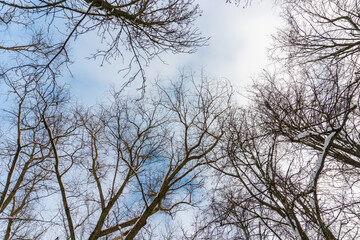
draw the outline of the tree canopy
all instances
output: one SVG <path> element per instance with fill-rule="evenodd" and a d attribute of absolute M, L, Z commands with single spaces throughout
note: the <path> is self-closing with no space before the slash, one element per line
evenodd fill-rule
<path fill-rule="evenodd" d="M 250 94 L 251 106 L 239 108 L 230 125 L 231 129 L 226 138 L 223 149 L 228 158 L 213 165 L 219 173 L 218 177 L 221 184 L 215 188 L 206 226 L 197 234 L 217 238 L 225 233 L 225 238 L 252 239 L 355 239 L 359 237 L 359 225 L 358 178 L 360 164 L 359 159 L 359 76 L 358 47 L 359 7 L 357 1 L 283 1 L 283 16 L 288 24 L 274 36 L 274 46 L 271 51 L 275 66 L 257 78 Z"/>
<path fill-rule="evenodd" d="M 70 50 L 72 41 L 81 36 L 90 38 L 94 32 L 102 43 L 95 49 L 91 49 L 93 58 L 100 58 L 104 61 L 112 61 L 122 57 L 126 54 L 131 54 L 127 65 L 122 66 L 119 70 L 125 70 L 129 73 L 128 78 L 123 80 L 131 83 L 137 76 L 146 81 L 145 66 L 155 57 L 164 52 L 170 51 L 174 53 L 186 52 L 190 53 L 195 51 L 197 47 L 204 45 L 206 40 L 193 25 L 194 20 L 200 15 L 199 6 L 192 0 L 160 0 L 128 0 L 112 1 L 100 0 L 92 1 L 88 0 L 80 1 L 67 0 L 55 1 L 0 1 L 1 7 L 0 28 L 2 32 L 13 30 L 22 32 L 22 37 L 3 38 L 0 43 L 0 53 L 10 55 L 8 58 L 16 58 L 16 64 L 2 64 L 2 76 L 11 74 L 11 71 L 31 72 L 35 77 L 48 75 L 53 78 L 65 69 L 60 66 L 72 62 Z"/>
<path fill-rule="evenodd" d="M 92 106 L 85 106 L 72 100 L 71 89 L 58 80 L 72 60 L 70 48 L 74 39 L 94 33 L 104 42 L 93 50 L 92 57 L 111 62 L 129 52 L 132 57 L 125 67 L 130 70 L 124 83 L 133 81 L 137 77 L 147 81 L 144 66 L 156 56 L 166 51 L 191 53 L 207 41 L 192 24 L 201 11 L 193 0 L 124 0 L 46 1 L 0 1 L 0 28 L 4 34 L 0 43 L 1 60 L 0 75 L 4 103 L 1 107 L 0 142 L 0 229 L 3 239 L 295 239 L 358 239 L 360 232 L 359 174 L 360 162 L 359 62 L 358 57 L 360 22 L 358 1 L 352 0 L 291 0 L 277 1 L 286 24 L 276 33 L 270 55 L 273 65 L 258 75 L 249 91 L 247 104 L 237 102 L 235 93 L 229 81 L 183 71 L 177 79 L 151 82 L 151 87 L 138 99 L 115 87 L 108 92 L 108 100 Z M 180 211 L 194 211 L 197 215 L 192 223 L 167 228 Z M 248 7 L 252 1 L 233 1 Z"/>

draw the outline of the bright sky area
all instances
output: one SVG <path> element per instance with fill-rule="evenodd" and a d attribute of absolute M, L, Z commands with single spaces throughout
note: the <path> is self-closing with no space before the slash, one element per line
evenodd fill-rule
<path fill-rule="evenodd" d="M 271 43 L 271 34 L 275 33 L 281 22 L 276 9 L 270 1 L 255 1 L 247 8 L 238 7 L 223 0 L 197 0 L 202 10 L 202 15 L 195 23 L 204 36 L 210 37 L 209 45 L 201 48 L 193 54 L 161 54 L 162 58 L 166 64 L 156 59 L 146 68 L 147 73 L 148 85 L 159 75 L 165 79 L 176 79 L 181 68 L 190 69 L 198 73 L 203 69 L 208 77 L 225 77 L 240 91 L 251 84 L 251 78 L 264 69 L 267 63 L 267 50 Z M 100 67 L 102 62 L 85 59 L 96 49 L 98 42 L 95 38 L 87 36 L 78 39 L 72 47 L 73 63 L 70 68 L 73 75 L 70 82 L 73 94 L 81 102 L 91 105 L 100 101 L 111 85 L 119 87 L 127 80 L 123 78 L 124 73 L 118 73 L 119 69 L 126 67 L 126 63 L 120 59 L 110 64 L 106 63 Z M 135 81 L 130 88 L 131 91 L 141 86 L 141 81 Z"/>

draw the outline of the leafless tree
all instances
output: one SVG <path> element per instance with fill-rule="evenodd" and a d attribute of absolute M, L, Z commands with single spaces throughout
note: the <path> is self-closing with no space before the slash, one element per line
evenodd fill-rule
<path fill-rule="evenodd" d="M 287 55 L 279 54 L 285 57 L 296 62 L 308 63 L 312 63 L 323 60 L 327 60 L 333 63 L 347 59 L 357 63 L 358 56 L 359 19 L 358 15 L 359 9 L 359 5 L 357 1 L 342 1 L 338 0 L 334 1 L 323 0 L 317 1 L 292 1 L 290 0 L 283 15 L 289 26 L 279 32 L 279 34 L 275 37 L 277 42 L 277 47 L 280 51 L 288 53 Z"/>
<path fill-rule="evenodd" d="M 69 103 L 65 88 L 55 85 L 51 80 L 49 85 L 42 85 L 37 82 L 24 83 L 20 82 L 8 96 L 17 103 L 15 111 L 9 112 L 9 131 L 10 135 L 2 135 L 2 151 L 3 165 L 2 170 L 1 221 L 5 223 L 1 225 L 6 234 L 6 239 L 19 237 L 36 239 L 53 238 L 80 239 L 84 238 L 95 239 L 103 238 L 112 239 L 133 239 L 143 230 L 151 226 L 152 218 L 159 213 L 173 215 L 185 205 L 192 206 L 198 202 L 197 189 L 202 186 L 202 173 L 206 167 L 207 163 L 216 161 L 221 157 L 213 153 L 224 133 L 223 124 L 227 118 L 232 101 L 232 91 L 226 82 L 210 82 L 204 78 L 199 82 L 195 81 L 193 75 L 182 75 L 180 81 L 166 85 L 156 84 L 156 91 L 140 100 L 125 96 L 118 91 L 113 91 L 108 103 L 86 109 L 80 106 L 72 107 Z"/>
<path fill-rule="evenodd" d="M 359 183 L 358 158 L 356 147 L 358 143 L 358 111 L 354 102 L 358 102 L 358 80 L 345 87 L 337 85 L 306 86 L 304 82 L 294 83 L 287 79 L 287 86 L 277 78 L 271 78 L 267 75 L 267 84 L 259 86 L 252 106 L 248 109 L 241 109 L 234 113 L 225 136 L 226 141 L 222 145 L 227 159 L 211 165 L 219 173 L 210 208 L 206 219 L 196 234 L 203 238 L 244 239 L 345 239 L 358 237 L 359 205 L 357 190 Z"/>
<path fill-rule="evenodd" d="M 229 158 L 211 165 L 219 175 L 212 199 L 212 203 L 202 224 L 195 233 L 197 237 L 248 239 L 353 239 L 359 237 L 359 206 L 357 190 L 359 186 L 359 86 L 357 41 L 358 3 L 354 1 L 327 1 L 284 1 L 286 8 L 284 15 L 289 24 L 275 36 L 275 56 L 277 60 L 274 71 L 266 71 L 257 80 L 250 94 L 251 102 L 249 106 L 234 113 L 226 134 L 223 150 Z"/>
<path fill-rule="evenodd" d="M 53 178 L 51 173 L 52 165 L 50 160 L 51 156 L 50 143 L 46 138 L 46 134 L 45 129 L 42 123 L 45 111 L 53 113 L 67 99 L 67 94 L 53 84 L 47 85 L 32 81 L 10 81 L 6 82 L 10 90 L 2 110 L 1 145 L 1 184 L 0 211 L 2 224 L 6 239 L 22 238 L 23 239 L 37 239 L 41 237 L 45 231 L 47 226 L 50 222 L 43 214 L 38 212 L 41 207 L 41 201 L 55 192 L 51 184 L 47 185 L 46 182 L 51 182 Z M 44 105 L 41 96 L 47 99 L 48 108 Z"/>
<path fill-rule="evenodd" d="M 101 57 L 103 62 L 118 58 L 124 58 L 125 53 L 129 52 L 131 56 L 127 66 L 121 68 L 132 72 L 129 81 L 140 75 L 144 82 L 146 78 L 144 68 L 150 60 L 162 53 L 170 51 L 174 53 L 185 52 L 193 52 L 196 48 L 205 44 L 206 40 L 192 24 L 200 13 L 198 5 L 192 0 L 173 0 L 169 1 L 143 0 L 131 0 L 109 1 L 104 0 L 64 1 L 1 1 L 0 14 L 1 31 L 5 33 L 0 41 L 0 52 L 7 57 L 7 61 L 2 64 L 1 74 L 9 74 L 9 70 L 23 68 L 33 71 L 36 77 L 41 77 L 45 72 L 56 73 L 64 69 L 58 67 L 71 61 L 71 55 L 69 51 L 72 41 L 79 37 L 84 38 L 91 38 L 95 33 L 100 40 L 97 49 L 91 49 L 93 58 Z M 21 32 L 21 36 L 16 35 Z"/>

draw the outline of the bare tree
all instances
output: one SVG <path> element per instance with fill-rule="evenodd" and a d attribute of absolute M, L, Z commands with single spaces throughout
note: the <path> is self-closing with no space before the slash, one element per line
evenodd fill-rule
<path fill-rule="evenodd" d="M 212 203 L 201 226 L 196 232 L 197 236 L 229 239 L 229 238 L 252 239 L 345 239 L 358 237 L 359 218 L 357 213 L 360 206 L 357 200 L 358 176 L 358 157 L 355 150 L 358 143 L 358 119 L 358 112 L 354 103 L 358 101 L 358 80 L 346 86 L 307 85 L 303 82 L 294 83 L 287 79 L 287 86 L 277 78 L 271 78 L 267 75 L 267 84 L 258 86 L 257 94 L 250 109 L 239 109 L 230 120 L 222 147 L 228 158 L 210 165 L 218 172 L 218 181 L 212 196 Z"/>
<path fill-rule="evenodd" d="M 277 47 L 280 51 L 288 53 L 284 56 L 281 52 L 281 56 L 295 61 L 295 64 L 299 62 L 306 63 L 312 63 L 323 60 L 327 60 L 333 63 L 338 61 L 347 59 L 349 61 L 357 62 L 358 54 L 359 19 L 358 15 L 359 7 L 357 1 L 334 1 L 323 0 L 319 1 L 287 1 L 289 2 L 283 15 L 289 26 L 281 30 L 275 38 L 277 42 Z"/>
<path fill-rule="evenodd" d="M 253 239 L 351 239 L 358 238 L 359 206 L 357 190 L 359 186 L 358 176 L 359 162 L 359 88 L 357 40 L 358 5 L 357 1 L 327 1 L 284 1 L 286 8 L 284 15 L 289 24 L 275 36 L 277 54 L 276 71 L 266 71 L 257 81 L 250 93 L 251 103 L 248 108 L 237 110 L 229 124 L 226 140 L 222 145 L 228 159 L 211 164 L 219 174 L 218 183 L 215 187 L 211 205 L 202 225 L 196 229 L 196 236 L 201 237 Z"/>
<path fill-rule="evenodd" d="M 2 114 L 3 122 L 1 129 L 3 133 L 1 137 L 1 185 L 0 210 L 2 226 L 6 226 L 5 239 L 24 238 L 39 239 L 45 231 L 47 226 L 50 222 L 43 214 L 39 214 L 38 209 L 41 208 L 41 201 L 55 192 L 51 185 L 44 184 L 48 181 L 52 182 L 51 165 L 50 157 L 51 159 L 50 142 L 45 139 L 46 133 L 42 124 L 45 107 L 39 96 L 47 95 L 47 103 L 52 105 L 48 110 L 52 112 L 56 111 L 55 106 L 61 106 L 65 100 L 67 95 L 52 83 L 49 85 L 41 84 L 37 81 L 8 81 L 7 84 L 10 88 L 7 104 L 3 105 L 5 114 Z M 58 91 L 54 91 L 55 86 Z"/>
<path fill-rule="evenodd" d="M 206 40 L 192 24 L 200 13 L 199 7 L 191 0 L 176 0 L 166 1 L 144 0 L 128 0 L 112 1 L 100 0 L 92 1 L 88 0 L 80 1 L 24 1 L 1 1 L 0 13 L 1 31 L 10 34 L 1 36 L 0 53 L 6 54 L 8 61 L 2 65 L 2 74 L 9 73 L 9 69 L 20 68 L 32 69 L 36 77 L 40 77 L 46 72 L 55 73 L 62 70 L 59 66 L 71 62 L 70 46 L 72 41 L 81 36 L 89 38 L 92 32 L 98 35 L 100 42 L 98 48 L 92 50 L 92 58 L 101 57 L 103 62 L 118 58 L 124 58 L 125 53 L 129 52 L 131 56 L 128 62 L 128 66 L 122 68 L 132 72 L 129 82 L 139 75 L 145 82 L 146 78 L 144 68 L 150 60 L 161 53 L 170 51 L 174 53 L 185 52 L 193 52 L 196 48 L 205 44 Z M 22 37 L 10 35 L 15 31 L 21 31 Z"/>
<path fill-rule="evenodd" d="M 75 108 L 68 104 L 68 99 L 64 88 L 53 84 L 41 85 L 32 81 L 28 86 L 21 82 L 8 97 L 13 95 L 18 107 L 10 120 L 11 125 L 16 121 L 18 128 L 10 130 L 15 134 L 2 138 L 3 145 L 8 142 L 8 152 L 2 151 L 5 165 L 1 175 L 8 179 L 2 184 L 1 196 L 1 221 L 8 223 L 0 226 L 6 231 L 6 240 L 16 237 L 25 238 L 46 238 L 57 237 L 69 239 L 88 238 L 134 239 L 139 233 L 151 225 L 153 216 L 159 213 L 173 215 L 185 205 L 192 206 L 197 203 L 197 189 L 202 186 L 202 173 L 209 161 L 216 161 L 221 157 L 213 153 L 224 133 L 223 124 L 227 117 L 231 104 L 232 92 L 227 83 L 210 82 L 204 78 L 198 83 L 193 79 L 193 75 L 182 75 L 180 81 L 164 86 L 157 83 L 156 91 L 140 100 L 125 96 L 116 90 L 112 92 L 109 104 L 104 104 L 88 109 L 79 106 Z"/>
<path fill-rule="evenodd" d="M 115 167 L 106 171 L 114 171 L 110 184 L 105 192 L 107 179 L 101 179 L 101 171 L 103 167 L 101 155 L 94 155 L 91 171 L 97 186 L 101 208 L 101 212 L 89 239 L 96 239 L 101 236 L 114 233 L 123 235 L 125 239 L 133 239 L 146 224 L 151 216 L 157 212 L 175 213 L 182 204 L 193 204 L 193 193 L 200 183 L 198 176 L 206 163 L 206 158 L 216 147 L 223 133 L 221 129 L 221 122 L 226 115 L 229 106 L 224 101 L 228 102 L 231 97 L 227 87 L 218 89 L 215 93 L 211 93 L 209 84 L 204 82 L 199 85 L 193 85 L 195 92 L 187 88 L 184 79 L 167 89 L 159 86 L 158 94 L 160 98 L 155 98 L 144 101 L 138 101 L 124 100 L 115 94 L 114 105 L 104 111 L 104 117 L 108 120 L 104 121 L 103 130 L 105 141 L 111 144 L 107 152 L 113 151 L 115 159 L 111 160 Z M 130 196 L 131 202 L 120 201 L 125 193 Z M 95 136 L 93 141 L 93 152 L 97 147 L 98 143 L 94 140 L 100 138 Z"/>

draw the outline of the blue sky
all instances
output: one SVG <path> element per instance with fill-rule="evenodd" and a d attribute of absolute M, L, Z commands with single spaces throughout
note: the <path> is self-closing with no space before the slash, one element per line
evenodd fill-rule
<path fill-rule="evenodd" d="M 252 83 L 250 77 L 261 71 L 267 64 L 266 49 L 271 43 L 271 34 L 275 33 L 275 29 L 281 22 L 273 6 L 267 1 L 255 2 L 247 8 L 237 7 L 233 4 L 225 4 L 226 0 L 197 0 L 203 12 L 195 24 L 205 37 L 210 37 L 209 46 L 203 47 L 193 54 L 161 54 L 162 58 L 167 64 L 155 59 L 146 69 L 149 87 L 158 75 L 165 79 L 176 79 L 180 69 L 184 68 L 199 72 L 203 69 L 208 77 L 225 77 L 236 87 L 241 90 Z M 70 85 L 73 96 L 89 106 L 103 100 L 107 90 L 112 86 L 120 87 L 127 80 L 123 78 L 123 73 L 118 73 L 119 69 L 126 67 L 127 62 L 114 61 L 109 64 L 105 63 L 101 68 L 101 61 L 95 61 L 91 59 L 85 59 L 98 47 L 99 41 L 95 34 L 87 34 L 78 38 L 72 45 L 71 58 L 74 63 L 70 65 L 71 75 L 64 72 L 64 81 Z M 141 92 L 134 90 L 141 86 L 141 80 L 135 82 L 127 90 L 140 96 Z M 193 216 L 188 212 L 184 212 L 181 217 L 184 223 Z M 21 39 L 21 33 L 15 31 L 9 34 L 9 38 L 15 37 Z"/>
<path fill-rule="evenodd" d="M 271 34 L 275 33 L 276 29 L 281 23 L 275 8 L 269 1 L 254 2 L 248 8 L 237 7 L 233 4 L 227 4 L 225 0 L 197 0 L 203 12 L 201 17 L 195 23 L 204 36 L 210 37 L 209 45 L 201 48 L 194 54 L 161 54 L 162 58 L 166 64 L 156 59 L 146 68 L 149 87 L 156 77 L 160 75 L 163 79 L 175 79 L 180 69 L 191 69 L 199 73 L 202 68 L 209 77 L 226 77 L 238 89 L 243 89 L 251 83 L 251 77 L 262 70 L 267 65 L 267 55 L 266 50 L 271 44 Z M 73 91 L 73 95 L 81 102 L 91 105 L 102 100 L 110 86 L 120 87 L 126 79 L 123 78 L 124 73 L 118 73 L 119 69 L 125 68 L 127 63 L 119 59 L 110 63 L 106 63 L 101 67 L 101 62 L 87 59 L 92 49 L 96 49 L 99 42 L 95 35 L 86 35 L 78 39 L 72 46 L 72 52 L 74 63 L 70 66 L 73 76 L 65 76 Z M 137 94 L 135 89 L 141 86 L 141 80 L 134 82 L 128 90 Z"/>

